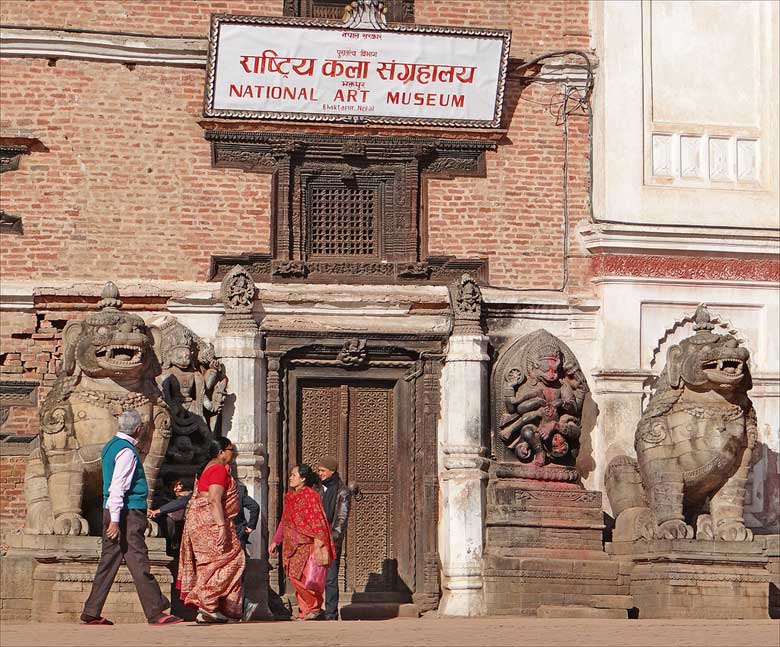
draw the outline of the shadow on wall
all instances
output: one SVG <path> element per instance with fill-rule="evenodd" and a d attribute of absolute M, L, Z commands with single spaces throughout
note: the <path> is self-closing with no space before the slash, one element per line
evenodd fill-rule
<path fill-rule="evenodd" d="M 746 489 L 745 512 L 745 523 L 756 535 L 780 534 L 780 455 L 762 442 L 758 442 L 753 450 L 752 466 Z"/>
<path fill-rule="evenodd" d="M 214 430 L 216 436 L 223 436 L 223 430 L 233 430 L 232 422 L 235 411 L 236 395 L 233 393 L 227 393 L 225 397 L 222 410 L 220 414 L 221 418 L 220 423 L 221 429 Z M 230 436 L 230 432 L 224 435 Z"/>
<path fill-rule="evenodd" d="M 576 466 L 583 480 L 587 479 L 596 467 L 596 463 L 593 453 L 593 434 L 600 411 L 590 392 L 588 392 L 583 403 L 581 421 L 580 449 L 576 461 Z"/>

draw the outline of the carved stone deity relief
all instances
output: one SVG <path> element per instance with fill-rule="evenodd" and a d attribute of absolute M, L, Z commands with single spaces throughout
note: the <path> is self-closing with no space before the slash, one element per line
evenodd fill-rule
<path fill-rule="evenodd" d="M 256 287 L 253 279 L 247 270 L 241 266 L 237 265 L 227 273 L 222 281 L 220 289 L 220 297 L 225 309 L 225 313 L 220 321 L 219 328 L 221 332 L 252 332 L 256 330 L 257 326 L 252 315 L 252 310 L 256 291 Z"/>
<path fill-rule="evenodd" d="M 157 327 L 155 350 L 159 358 L 162 372 L 157 380 L 170 413 L 172 437 L 167 454 L 167 461 L 182 464 L 201 464 L 205 459 L 209 441 L 218 433 L 218 420 L 224 403 L 227 380 L 223 365 L 216 359 L 213 346 L 198 336 L 171 316 L 165 316 L 161 319 L 153 322 Z"/>
<path fill-rule="evenodd" d="M 635 438 L 636 458 L 618 455 L 609 464 L 605 478 L 606 491 L 616 518 L 615 541 L 627 541 L 638 539 L 689 539 L 750 541 L 753 533 L 744 526 L 743 515 L 746 482 L 757 434 L 756 413 L 747 394 L 752 387 L 748 352 L 732 334 L 716 335 L 707 307 L 701 305 L 694 316 L 695 334 L 668 348 L 666 365 L 658 380 L 656 389 L 637 427 Z"/>
<path fill-rule="evenodd" d="M 528 478 L 554 479 L 555 471 L 544 467 L 562 468 L 575 474 L 575 464 L 579 449 L 582 407 L 588 389 L 586 381 L 574 354 L 563 342 L 546 331 L 541 329 L 512 342 L 501 351 L 493 374 L 494 412 L 494 427 L 496 438 L 502 443 L 495 449 L 499 459 L 519 461 L 529 466 Z"/>
<path fill-rule="evenodd" d="M 450 287 L 450 296 L 453 313 L 453 335 L 480 335 L 484 333 L 482 318 L 482 294 L 481 289 L 475 280 L 468 274 L 464 273 L 459 281 Z"/>

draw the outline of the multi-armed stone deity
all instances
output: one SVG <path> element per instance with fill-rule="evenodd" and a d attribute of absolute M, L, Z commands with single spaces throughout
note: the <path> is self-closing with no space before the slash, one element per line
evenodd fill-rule
<path fill-rule="evenodd" d="M 171 421 L 172 437 L 167 457 L 170 462 L 181 465 L 199 465 L 204 461 L 208 444 L 215 434 L 220 413 L 223 407 L 227 382 L 222 364 L 216 359 L 212 345 L 199 337 L 173 317 L 165 316 L 162 320 L 154 322 L 157 328 L 155 348 L 163 371 L 157 380 L 169 409 Z"/>
<path fill-rule="evenodd" d="M 506 352 L 496 370 L 502 392 L 497 411 L 497 427 L 499 437 L 516 458 L 537 467 L 553 464 L 573 468 L 579 451 L 582 406 L 588 387 L 575 356 L 563 342 L 544 330 L 538 330 L 516 341 Z"/>
<path fill-rule="evenodd" d="M 628 541 L 639 539 L 692 539 L 695 535 L 697 539 L 737 541 L 750 541 L 753 535 L 743 524 L 743 505 L 752 449 L 756 441 L 756 414 L 747 393 L 752 386 L 748 363 L 749 354 L 732 335 L 716 335 L 706 308 L 700 305 L 695 314 L 694 335 L 669 349 L 666 366 L 636 431 L 635 439 L 636 459 L 621 455 L 611 461 L 606 474 L 606 489 L 616 520 L 615 541 Z"/>
<path fill-rule="evenodd" d="M 40 410 L 40 437 L 27 462 L 24 488 L 27 505 L 26 532 L 34 534 L 89 535 L 88 517 L 101 514 L 101 452 L 103 445 L 117 432 L 117 416 L 124 411 L 135 410 L 141 414 L 145 429 L 138 446 L 150 486 L 149 499 L 153 496 L 155 484 L 168 447 L 170 431 L 168 408 L 154 379 L 159 372 L 154 352 L 152 331 L 139 316 L 122 311 L 117 288 L 109 282 L 103 290 L 98 312 L 88 315 L 84 321 L 69 321 L 63 332 L 63 368 Z M 96 516 L 92 521 L 94 532 L 100 528 L 100 520 Z"/>

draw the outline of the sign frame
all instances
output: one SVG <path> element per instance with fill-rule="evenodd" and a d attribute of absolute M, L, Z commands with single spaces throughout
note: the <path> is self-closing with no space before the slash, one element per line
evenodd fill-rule
<path fill-rule="evenodd" d="M 379 30 L 352 28 L 331 20 L 225 14 L 211 14 L 208 48 L 203 116 L 214 118 L 288 121 L 353 124 L 375 124 L 438 127 L 497 129 L 501 127 L 512 30 L 482 28 L 441 26 L 400 23 L 391 23 Z M 441 119 L 422 117 L 379 116 L 362 114 L 328 114 L 316 113 L 246 110 L 233 110 L 214 108 L 217 63 L 217 45 L 220 27 L 224 24 L 283 26 L 341 31 L 389 33 L 406 33 L 444 35 L 463 37 L 501 39 L 502 45 L 498 75 L 498 83 L 492 120 L 465 119 Z"/>

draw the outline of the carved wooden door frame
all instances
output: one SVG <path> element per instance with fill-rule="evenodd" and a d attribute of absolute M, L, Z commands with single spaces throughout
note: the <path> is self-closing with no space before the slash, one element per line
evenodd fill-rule
<path fill-rule="evenodd" d="M 393 385 L 396 399 L 396 446 L 407 453 L 410 472 L 409 483 L 399 488 L 400 495 L 413 509 L 410 519 L 408 551 L 398 563 L 404 583 L 411 591 L 413 601 L 425 610 L 437 607 L 440 591 L 437 539 L 438 529 L 437 425 L 439 417 L 441 361 L 443 357 L 443 341 L 435 336 L 401 339 L 364 338 L 357 340 L 344 337 L 320 338 L 273 335 L 266 338 L 266 355 L 268 366 L 266 389 L 268 420 L 268 531 L 273 532 L 280 517 L 287 472 L 296 459 L 289 439 L 296 435 L 297 385 L 300 380 L 316 379 L 342 383 L 381 382 Z M 276 589 L 281 583 L 274 577 L 271 585 Z M 347 350 L 362 349 L 351 354 Z"/>

